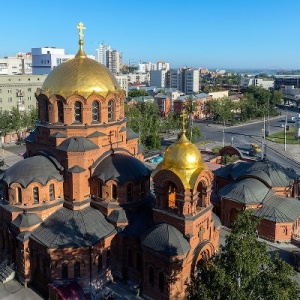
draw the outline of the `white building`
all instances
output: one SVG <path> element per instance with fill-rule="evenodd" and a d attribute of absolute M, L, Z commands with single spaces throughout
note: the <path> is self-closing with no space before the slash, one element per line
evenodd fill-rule
<path fill-rule="evenodd" d="M 35 75 L 30 74 L 26 75 L 0 75 L 0 111 L 10 110 L 14 107 L 16 107 L 21 111 L 31 110 L 31 109 L 36 107 L 36 101 L 35 94 L 37 90 L 41 87 L 47 75 Z"/>
<path fill-rule="evenodd" d="M 26 52 L 28 53 L 19 53 L 12 57 L 8 57 L 0 58 L 0 75 L 4 75 L 23 74 L 31 74 L 32 72 L 32 67 L 31 69 L 32 61 L 32 57 L 30 52 Z"/>
<path fill-rule="evenodd" d="M 150 71 L 150 85 L 155 86 L 156 86 L 159 88 L 164 88 L 166 87 L 167 79 L 167 70 L 154 70 Z"/>
<path fill-rule="evenodd" d="M 250 86 L 256 86 L 261 87 L 268 90 L 269 89 L 273 89 L 274 87 L 274 80 L 272 79 L 264 78 L 246 77 L 242 77 L 241 80 L 240 84 L 241 88 L 246 88 Z"/>
<path fill-rule="evenodd" d="M 126 91 L 126 97 L 128 94 L 128 79 L 127 74 L 123 74 L 125 75 L 115 75 L 116 78 L 122 89 Z"/>
<path fill-rule="evenodd" d="M 107 51 L 111 51 L 112 50 L 110 46 L 108 45 L 106 45 L 102 43 L 100 44 L 98 49 L 96 49 L 96 53 L 95 60 L 99 62 L 104 65 L 106 65 L 107 57 L 106 59 L 107 54 Z"/>
<path fill-rule="evenodd" d="M 139 63 L 138 66 L 138 71 L 136 72 L 141 73 L 146 73 L 151 71 L 152 70 L 157 70 L 157 68 L 156 64 L 149 62 L 142 62 L 144 63 Z"/>
<path fill-rule="evenodd" d="M 158 62 L 157 63 L 157 70 L 170 70 L 170 64 L 168 62 L 164 62 L 160 61 Z"/>
<path fill-rule="evenodd" d="M 133 83 L 144 83 L 148 85 L 150 82 L 150 73 L 128 73 L 130 74 L 126 74 L 128 81 L 128 82 Z"/>
<path fill-rule="evenodd" d="M 120 52 L 119 52 L 116 50 L 108 50 L 106 53 L 106 64 L 104 64 L 113 74 L 117 74 L 120 73 L 120 70 L 122 66 L 122 58 Z"/>
<path fill-rule="evenodd" d="M 199 71 L 198 69 L 188 68 L 182 68 L 180 69 L 171 69 L 170 72 L 170 88 L 176 89 L 186 94 L 198 93 L 199 91 Z"/>

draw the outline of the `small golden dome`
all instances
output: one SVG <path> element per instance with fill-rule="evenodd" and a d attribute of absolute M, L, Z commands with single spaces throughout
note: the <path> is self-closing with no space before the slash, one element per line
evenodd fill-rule
<path fill-rule="evenodd" d="M 53 94 L 58 94 L 66 98 L 74 94 L 82 95 L 85 98 L 89 97 L 92 93 L 96 93 L 105 97 L 109 92 L 121 92 L 121 87 L 112 73 L 105 66 L 94 60 L 87 57 L 82 48 L 83 41 L 79 40 L 80 49 L 74 58 L 70 59 L 56 67 L 47 77 L 43 84 L 41 93 L 45 94 L 49 99 Z"/>
<path fill-rule="evenodd" d="M 194 182 L 198 175 L 203 169 L 207 169 L 207 167 L 203 160 L 200 152 L 196 145 L 192 144 L 187 138 L 184 131 L 183 131 L 181 136 L 179 140 L 175 143 L 168 147 L 165 153 L 164 160 L 158 165 L 153 174 L 153 175 L 162 170 L 169 170 L 175 173 L 179 176 L 182 181 L 185 188 L 190 188 L 193 186 Z"/>

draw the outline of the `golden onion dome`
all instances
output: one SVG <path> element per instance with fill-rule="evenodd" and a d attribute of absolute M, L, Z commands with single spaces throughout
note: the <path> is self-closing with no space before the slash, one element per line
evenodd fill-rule
<path fill-rule="evenodd" d="M 183 131 L 179 140 L 167 148 L 164 156 L 164 160 L 158 165 L 153 174 L 153 175 L 162 170 L 169 170 L 175 173 L 182 181 L 185 188 L 192 188 L 195 181 L 198 175 L 203 169 L 207 169 L 206 165 L 203 161 L 201 154 L 197 146 L 190 142 L 187 138 L 184 131 Z"/>
<path fill-rule="evenodd" d="M 80 38 L 79 43 L 80 47 L 78 52 L 75 57 L 64 62 L 59 65 L 47 76 L 41 89 L 41 93 L 45 94 L 49 99 L 53 94 L 58 94 L 66 98 L 74 94 L 77 94 L 87 98 L 93 93 L 99 94 L 105 97 L 108 94 L 112 92 L 120 92 L 122 91 L 120 86 L 113 74 L 105 66 L 94 60 L 87 57 L 82 47 L 84 42 Z M 83 36 L 82 32 L 80 36 L 81 37 Z"/>

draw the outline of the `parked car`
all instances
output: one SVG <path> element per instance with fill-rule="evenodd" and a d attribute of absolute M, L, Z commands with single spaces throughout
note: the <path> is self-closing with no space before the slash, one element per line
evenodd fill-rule
<path fill-rule="evenodd" d="M 291 252 L 292 263 L 294 267 L 297 272 L 300 272 L 300 250 L 295 250 Z"/>

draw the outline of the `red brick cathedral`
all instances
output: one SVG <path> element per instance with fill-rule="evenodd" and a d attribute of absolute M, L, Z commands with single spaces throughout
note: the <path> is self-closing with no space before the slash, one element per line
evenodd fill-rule
<path fill-rule="evenodd" d="M 213 175 L 203 161 L 199 150 L 185 137 L 184 129 L 179 140 L 168 148 L 162 161 L 152 174 L 143 162 L 143 154 L 138 142 L 138 135 L 127 127 L 124 112 L 125 94 L 114 77 L 106 67 L 87 57 L 83 49 L 82 23 L 79 23 L 79 50 L 76 56 L 58 66 L 49 74 L 37 95 L 39 118 L 35 129 L 26 140 L 26 158 L 11 167 L 0 175 L 0 181 L 3 187 L 3 195 L 0 206 L 0 257 L 14 264 L 17 278 L 24 285 L 31 284 L 47 294 L 50 287 L 58 287 L 74 281 L 87 294 L 114 279 L 139 284 L 142 296 L 151 299 L 185 299 L 185 284 L 201 259 L 210 256 L 218 250 L 220 221 L 212 211 L 210 200 Z M 154 189 L 149 188 L 152 180 Z"/>

